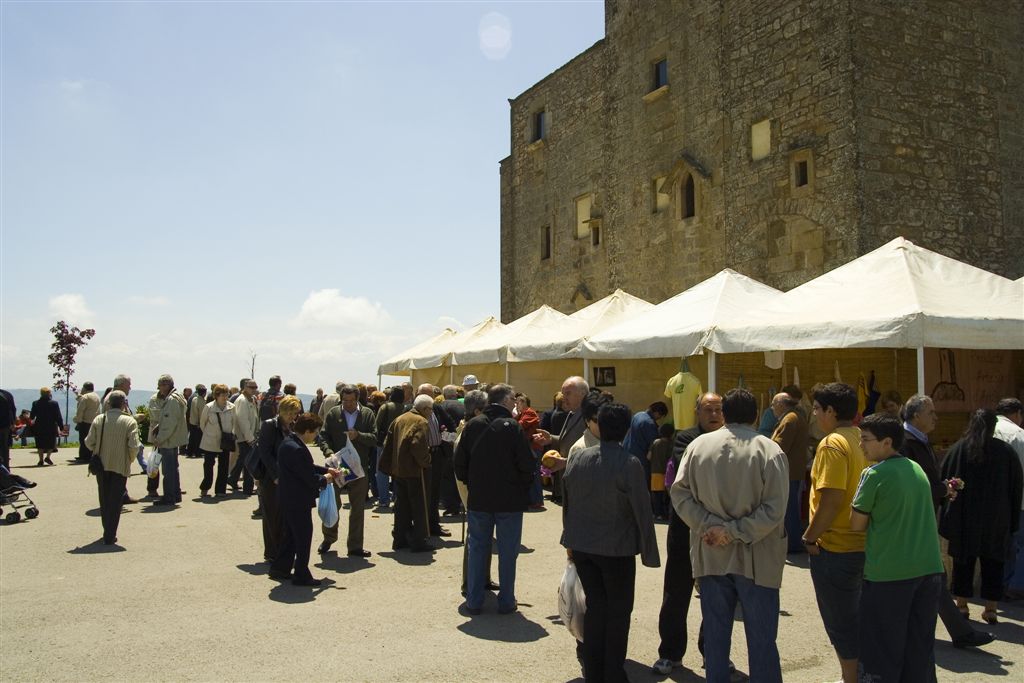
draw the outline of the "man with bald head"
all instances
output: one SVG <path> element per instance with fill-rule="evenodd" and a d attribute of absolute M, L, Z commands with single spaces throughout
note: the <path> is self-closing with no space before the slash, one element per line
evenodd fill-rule
<path fill-rule="evenodd" d="M 561 388 L 561 392 L 563 396 L 563 408 L 568 414 L 560 432 L 558 436 L 554 436 L 549 432 L 543 429 L 537 429 L 533 437 L 533 446 L 537 448 L 548 448 L 557 450 L 563 459 L 567 459 L 569 451 L 572 447 L 582 436 L 586 427 L 580 409 L 583 400 L 590 390 L 588 383 L 580 376 L 571 376 L 564 381 Z M 560 504 L 562 500 L 562 472 L 553 472 L 551 501 Z"/>
<path fill-rule="evenodd" d="M 686 622 L 694 585 L 690 555 L 690 530 L 673 507 L 669 506 L 671 511 L 667 540 L 667 555 L 663 586 L 663 601 L 659 617 L 660 642 L 657 659 L 652 668 L 656 673 L 669 674 L 674 667 L 679 667 L 686 650 L 687 640 Z M 712 392 L 706 392 L 699 397 L 695 411 L 697 423 L 695 427 L 677 432 L 673 447 L 672 460 L 678 473 L 682 456 L 690 443 L 700 435 L 718 430 L 724 425 L 721 396 Z M 702 639 L 699 635 L 698 646 L 703 653 Z M 665 480 L 666 491 L 671 487 L 672 482 Z"/>
<path fill-rule="evenodd" d="M 449 537 L 452 533 L 441 526 L 439 512 L 441 485 L 446 470 L 452 470 L 452 462 L 453 450 L 450 443 L 442 439 L 442 432 L 454 432 L 457 425 L 451 423 L 451 419 L 438 403 L 434 402 L 435 386 L 425 382 L 418 387 L 417 396 L 426 396 L 432 400 L 432 410 L 428 418 L 428 445 L 431 456 L 431 463 L 428 472 L 427 486 L 429 534 L 433 536 Z"/>

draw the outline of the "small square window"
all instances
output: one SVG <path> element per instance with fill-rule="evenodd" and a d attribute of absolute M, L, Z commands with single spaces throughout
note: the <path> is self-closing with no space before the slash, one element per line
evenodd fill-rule
<path fill-rule="evenodd" d="M 590 233 L 591 229 L 590 221 L 591 215 L 592 195 L 588 194 L 576 198 L 575 203 L 576 227 L 574 236 L 578 239 L 585 237 Z"/>
<path fill-rule="evenodd" d="M 655 90 L 661 87 L 668 85 L 667 59 L 663 58 L 653 64 L 653 89 Z"/>
<path fill-rule="evenodd" d="M 540 110 L 534 114 L 531 142 L 536 142 L 546 138 L 547 132 L 546 110 Z"/>
<path fill-rule="evenodd" d="M 756 161 L 765 158 L 770 155 L 771 147 L 771 123 L 770 119 L 765 119 L 752 125 L 751 130 L 751 160 Z"/>
<path fill-rule="evenodd" d="M 551 258 L 551 230 L 550 226 L 545 226 L 541 228 L 541 260 L 547 260 Z"/>

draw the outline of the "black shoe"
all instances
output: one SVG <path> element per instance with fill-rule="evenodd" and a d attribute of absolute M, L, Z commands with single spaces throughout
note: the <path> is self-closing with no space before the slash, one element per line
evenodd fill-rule
<path fill-rule="evenodd" d="M 486 584 L 485 589 L 489 591 L 496 592 L 500 590 L 500 585 L 492 581 L 488 581 L 487 586 Z"/>
<path fill-rule="evenodd" d="M 323 554 L 329 551 L 329 550 L 333 542 L 327 542 L 325 541 L 318 546 L 317 551 L 318 554 Z"/>
<path fill-rule="evenodd" d="M 316 587 L 322 585 L 322 580 L 313 578 L 302 578 L 300 579 L 293 579 L 291 583 L 295 586 L 305 586 Z"/>
<path fill-rule="evenodd" d="M 451 536 L 451 532 L 446 529 L 442 527 L 437 527 L 436 529 L 432 529 L 430 533 L 433 536 L 444 537 L 446 538 Z"/>
<path fill-rule="evenodd" d="M 112 540 L 108 540 L 104 539 L 103 543 L 105 544 L 103 545 L 112 545 L 116 544 L 118 540 L 115 536 Z"/>
<path fill-rule="evenodd" d="M 473 608 L 469 607 L 465 602 L 459 606 L 459 612 L 466 615 L 477 616 L 483 613 L 481 608 Z"/>
<path fill-rule="evenodd" d="M 453 517 L 461 515 L 461 510 L 453 509 L 451 510 L 446 510 L 442 512 L 442 517 Z"/>
<path fill-rule="evenodd" d="M 373 554 L 371 552 L 364 549 L 359 549 L 357 550 L 351 550 L 347 553 L 349 557 L 353 557 L 368 558 Z"/>
<path fill-rule="evenodd" d="M 274 580 L 283 581 L 288 580 L 292 578 L 292 574 L 289 572 L 283 572 L 271 569 L 268 573 L 269 578 Z"/>
<path fill-rule="evenodd" d="M 226 486 L 232 490 L 232 492 L 236 492 L 239 488 L 239 486 L 237 482 L 228 482 Z"/>
<path fill-rule="evenodd" d="M 969 635 L 958 638 L 953 638 L 952 643 L 953 647 L 961 649 L 969 647 L 979 647 L 990 643 L 994 641 L 995 637 L 991 634 L 987 632 L 972 630 Z"/>

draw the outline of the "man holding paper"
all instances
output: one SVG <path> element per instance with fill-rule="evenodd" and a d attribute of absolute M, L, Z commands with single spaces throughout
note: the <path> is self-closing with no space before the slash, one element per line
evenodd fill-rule
<path fill-rule="evenodd" d="M 364 530 L 364 511 L 368 493 L 368 480 L 365 474 L 369 465 L 372 448 L 376 448 L 375 417 L 371 409 L 358 403 L 358 391 L 353 385 L 346 385 L 341 390 L 341 403 L 327 411 L 317 442 L 326 457 L 337 455 L 340 462 L 337 466 L 347 468 L 356 476 L 345 483 L 335 481 L 335 494 L 340 511 L 340 486 L 345 485 L 347 489 L 350 511 L 347 545 L 348 556 L 367 558 L 372 554 L 363 548 Z M 324 539 L 318 548 L 318 554 L 326 553 L 338 538 L 338 524 L 332 527 L 322 526 Z M 346 458 L 344 452 L 350 443 L 358 454 L 358 459 Z"/>

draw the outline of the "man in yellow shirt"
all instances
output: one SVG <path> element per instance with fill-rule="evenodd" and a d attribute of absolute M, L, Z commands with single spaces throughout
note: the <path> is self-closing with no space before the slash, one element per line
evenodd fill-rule
<path fill-rule="evenodd" d="M 819 610 L 827 633 L 840 661 L 844 683 L 855 683 L 857 679 L 858 647 L 858 614 L 865 555 L 865 532 L 851 530 L 850 511 L 862 471 L 868 464 L 860 445 L 860 431 L 852 425 L 858 406 L 856 390 L 850 385 L 830 382 L 814 393 L 813 414 L 825 437 L 819 442 L 811 472 L 810 520 L 802 540 L 809 554 L 809 564 Z"/>

